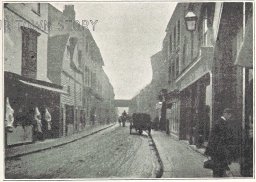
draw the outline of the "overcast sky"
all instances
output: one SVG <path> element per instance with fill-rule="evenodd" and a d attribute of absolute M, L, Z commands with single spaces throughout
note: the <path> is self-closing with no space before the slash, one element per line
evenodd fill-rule
<path fill-rule="evenodd" d="M 116 99 L 130 99 L 138 93 L 144 87 L 151 82 L 152 76 L 152 70 L 150 62 L 150 57 L 161 50 L 167 24 L 171 16 L 176 5 L 176 3 L 164 2 L 160 3 L 156 2 L 150 3 L 136 3 L 118 2 L 114 3 L 90 2 L 75 4 L 76 15 L 76 19 L 80 21 L 83 20 L 98 20 L 98 22 L 95 26 L 95 31 L 92 30 L 92 25 L 88 26 L 101 52 L 105 64 L 104 69 L 106 73 L 109 77 L 114 89 Z M 52 3 L 54 6 L 62 11 L 64 7 L 64 3 Z"/>

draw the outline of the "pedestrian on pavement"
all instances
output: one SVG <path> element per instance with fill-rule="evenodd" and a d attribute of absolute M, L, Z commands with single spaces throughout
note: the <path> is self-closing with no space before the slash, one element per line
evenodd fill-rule
<path fill-rule="evenodd" d="M 228 165 L 231 164 L 231 152 L 230 147 L 232 143 L 232 139 L 233 139 L 232 133 L 230 130 L 229 123 L 231 120 L 232 115 L 232 111 L 230 108 L 226 108 L 225 110 L 224 108 L 223 114 L 220 119 L 215 122 L 216 123 L 212 129 L 210 135 L 207 148 L 206 147 L 205 155 L 210 157 L 212 159 L 213 163 L 213 169 L 212 167 L 213 173 L 213 177 L 223 177 L 227 176 L 226 171 L 230 170 Z"/>

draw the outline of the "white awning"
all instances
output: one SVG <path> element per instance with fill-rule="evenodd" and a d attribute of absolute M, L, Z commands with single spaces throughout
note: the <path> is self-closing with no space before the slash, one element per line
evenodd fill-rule
<path fill-rule="evenodd" d="M 27 85 L 33 86 L 38 88 L 45 89 L 50 91 L 59 92 L 57 93 L 67 94 L 64 90 L 56 88 L 51 87 L 38 84 L 34 83 L 26 82 L 28 81 L 18 80 L 21 82 Z"/>
<path fill-rule="evenodd" d="M 252 18 L 249 18 L 246 27 L 244 39 L 243 43 L 236 59 L 235 64 L 244 67 L 252 68 L 253 66 L 253 33 Z"/>

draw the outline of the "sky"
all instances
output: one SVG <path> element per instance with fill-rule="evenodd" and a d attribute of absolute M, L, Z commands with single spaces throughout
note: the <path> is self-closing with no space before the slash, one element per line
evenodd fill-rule
<path fill-rule="evenodd" d="M 92 24 L 88 26 L 101 52 L 105 64 L 104 69 L 109 78 L 112 85 L 113 85 L 116 99 L 130 99 L 136 95 L 142 89 L 151 82 L 152 76 L 152 69 L 150 61 L 150 57 L 162 49 L 162 43 L 166 33 L 165 30 L 177 3 L 169 2 L 114 2 L 87 2 L 83 3 L 75 3 L 76 20 L 80 21 L 84 20 L 88 21 L 92 20 L 93 22 L 98 21 L 95 25 L 94 32 Z M 50 3 L 55 7 L 62 11 L 64 7 L 64 3 Z"/>

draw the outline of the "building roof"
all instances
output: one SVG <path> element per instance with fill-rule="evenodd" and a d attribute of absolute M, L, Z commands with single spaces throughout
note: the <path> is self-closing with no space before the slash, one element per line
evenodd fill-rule
<path fill-rule="evenodd" d="M 96 43 L 89 29 L 85 28 L 84 28 L 80 35 L 75 34 L 74 37 L 77 37 L 79 40 L 82 35 L 83 37 L 85 33 L 87 35 L 85 36 L 89 39 L 92 52 L 91 52 L 93 60 L 98 62 L 101 66 L 104 66 L 104 62 L 99 48 Z M 63 19 L 67 18 L 64 14 L 63 16 L 63 12 L 55 8 L 53 5 L 49 4 L 49 9 L 54 12 L 53 13 L 52 15 L 50 12 L 49 17 L 49 21 L 55 21 L 59 19 L 65 20 Z M 74 21 L 74 26 L 79 27 L 79 30 L 82 29 L 82 25 Z M 76 31 L 76 33 L 78 32 L 80 31 Z M 74 36 L 72 34 L 70 35 Z M 69 32 L 71 33 L 73 32 Z"/>
<path fill-rule="evenodd" d="M 66 34 L 62 35 L 58 35 L 51 37 L 49 37 L 48 42 L 48 62 L 51 62 L 53 64 L 58 64 L 60 70 L 62 67 L 62 63 L 64 55 L 65 49 L 66 49 L 66 45 L 69 39 L 69 34 Z"/>

